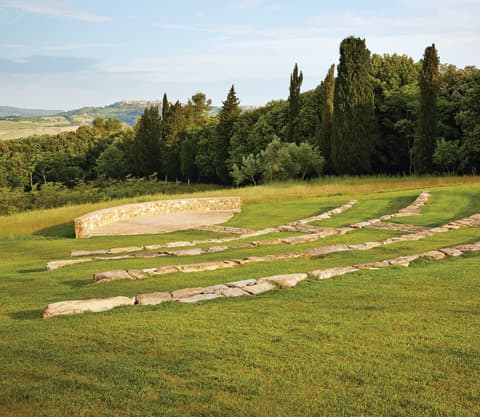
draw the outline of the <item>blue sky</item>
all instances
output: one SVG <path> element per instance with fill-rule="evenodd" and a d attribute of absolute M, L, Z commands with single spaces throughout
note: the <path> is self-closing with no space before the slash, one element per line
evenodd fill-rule
<path fill-rule="evenodd" d="M 324 77 L 329 66 L 338 61 L 338 48 L 342 39 L 351 35 L 366 38 L 369 49 L 375 53 L 401 53 L 420 59 L 426 46 L 435 41 L 442 62 L 459 66 L 480 65 L 480 0 L 401 0 L 390 2 L 373 0 L 357 1 L 226 0 L 183 1 L 143 0 L 132 1 L 88 0 L 0 0 L 0 105 L 39 108 L 70 109 L 88 105 L 106 105 L 122 99 L 156 99 L 167 93 L 171 101 L 178 99 L 184 101 L 198 91 L 204 92 L 218 105 L 225 97 L 230 86 L 234 83 L 242 105 L 261 105 L 272 99 L 287 98 L 290 72 L 297 61 L 304 74 L 304 90 L 315 87 Z"/>

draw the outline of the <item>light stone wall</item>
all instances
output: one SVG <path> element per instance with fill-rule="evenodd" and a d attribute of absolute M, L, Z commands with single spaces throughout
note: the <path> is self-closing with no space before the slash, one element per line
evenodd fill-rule
<path fill-rule="evenodd" d="M 227 212 L 239 213 L 241 209 L 240 197 L 221 197 L 219 198 L 208 198 L 165 200 L 117 206 L 96 211 L 89 213 L 74 220 L 76 238 L 87 238 L 100 227 L 108 224 L 140 217 L 190 212 Z"/>

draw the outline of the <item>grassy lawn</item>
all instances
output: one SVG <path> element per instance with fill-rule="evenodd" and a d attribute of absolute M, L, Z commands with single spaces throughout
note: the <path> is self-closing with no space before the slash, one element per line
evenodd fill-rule
<path fill-rule="evenodd" d="M 357 272 L 326 281 L 309 279 L 288 290 L 276 290 L 254 297 L 224 298 L 197 304 L 166 303 L 158 306 L 121 307 L 108 312 L 41 319 L 42 310 L 48 303 L 62 300 L 127 295 L 223 283 L 229 281 L 374 261 L 472 242 L 480 240 L 480 228 L 461 229 L 410 242 L 400 242 L 366 251 L 341 252 L 314 259 L 302 259 L 243 265 L 232 269 L 186 274 L 178 273 L 141 280 L 94 284 L 91 274 L 109 269 L 138 268 L 209 261 L 303 250 L 334 244 L 350 244 L 383 239 L 397 234 L 386 230 L 365 229 L 296 246 L 275 245 L 181 258 L 140 259 L 96 262 L 48 272 L 42 269 L 48 260 L 67 258 L 70 249 L 96 249 L 210 238 L 219 234 L 191 231 L 146 236 L 106 237 L 78 240 L 72 238 L 73 217 L 117 201 L 12 215 L 0 219 L 0 416 L 316 416 L 480 416 L 480 254 L 468 253 L 464 256 L 437 261 L 418 260 L 410 266 Z M 391 213 L 411 203 L 422 190 L 429 190 L 432 196 L 420 216 L 393 219 L 397 222 L 428 226 L 435 226 L 480 212 L 480 178 L 451 178 L 413 179 L 329 179 L 310 184 L 286 184 L 200 193 L 199 195 L 241 195 L 243 212 L 232 219 L 228 225 L 259 229 L 318 214 L 357 198 L 358 203 L 351 209 L 317 225 L 338 227 Z"/>

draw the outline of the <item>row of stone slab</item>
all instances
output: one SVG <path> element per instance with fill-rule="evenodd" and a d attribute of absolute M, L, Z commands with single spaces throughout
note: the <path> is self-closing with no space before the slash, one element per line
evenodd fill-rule
<path fill-rule="evenodd" d="M 93 274 L 93 279 L 97 282 L 107 282 L 125 279 L 137 280 L 155 276 L 179 272 L 189 273 L 194 272 L 210 271 L 229 268 L 250 263 L 278 261 L 303 257 L 317 257 L 340 252 L 356 250 L 369 250 L 378 247 L 395 243 L 420 240 L 438 233 L 442 233 L 461 228 L 480 226 L 480 214 L 476 214 L 463 219 L 447 223 L 446 225 L 429 229 L 412 234 L 406 234 L 389 238 L 379 241 L 366 242 L 349 245 L 339 244 L 310 249 L 306 251 L 292 252 L 259 256 L 252 256 L 240 259 L 231 259 L 227 260 L 180 265 L 170 265 L 154 268 L 106 271 Z M 308 238 L 312 240 L 303 240 L 302 243 L 309 241 L 314 240 L 315 235 L 309 235 L 298 238 Z"/>
<path fill-rule="evenodd" d="M 242 229 L 238 228 L 219 226 L 215 226 L 217 232 L 221 230 L 227 232 L 239 235 L 237 236 L 227 237 L 214 239 L 210 239 L 187 241 L 181 241 L 141 246 L 124 247 L 107 249 L 91 250 L 72 250 L 70 254 L 71 257 L 102 255 L 114 255 L 123 253 L 127 253 L 158 250 L 164 248 L 174 248 L 194 246 L 201 244 L 214 243 L 223 243 L 255 237 L 261 236 L 267 234 L 284 231 L 283 228 L 299 224 L 305 224 L 317 220 L 331 218 L 333 215 L 342 213 L 351 208 L 357 201 L 353 200 L 341 206 L 328 211 L 319 215 L 303 219 L 283 225 L 259 230 Z M 299 231 L 294 229 L 289 229 L 294 231 Z"/>
<path fill-rule="evenodd" d="M 282 232 L 293 232 L 310 233 L 305 236 L 294 236 L 286 238 L 272 239 L 248 242 L 229 246 L 215 246 L 207 248 L 194 248 L 165 251 L 161 251 L 157 253 L 138 253 L 131 255 L 109 256 L 110 257 L 100 256 L 90 258 L 72 259 L 51 261 L 46 264 L 46 270 L 53 270 L 87 262 L 125 259 L 162 257 L 167 255 L 178 256 L 192 256 L 225 251 L 229 249 L 252 248 L 257 246 L 281 244 L 294 245 L 316 241 L 332 235 L 342 235 L 364 227 L 376 227 L 394 231 L 417 232 L 427 230 L 423 227 L 382 222 L 380 218 L 370 220 L 355 224 L 349 227 L 327 228 L 307 225 L 306 223 L 320 219 L 329 219 L 332 215 L 342 213 L 351 208 L 357 201 L 353 200 L 345 204 L 317 216 L 310 217 L 272 228 L 265 229 L 235 237 L 231 237 L 220 239 L 211 239 L 204 241 L 180 242 L 173 242 L 163 245 L 135 246 L 102 250 L 80 251 L 72 251 L 71 256 L 92 255 L 111 255 L 138 252 L 145 250 L 156 250 L 163 247 L 177 248 L 187 246 L 194 246 L 200 243 L 222 243 L 259 236 L 267 233 Z"/>
<path fill-rule="evenodd" d="M 69 256 L 74 257 L 100 255 L 112 255 L 144 251 L 158 250 L 164 248 L 173 248 L 193 246 L 209 243 L 223 243 L 255 237 L 277 232 L 294 232 L 315 233 L 322 234 L 334 229 L 309 226 L 308 223 L 328 219 L 335 215 L 341 214 L 350 209 L 359 201 L 353 200 L 343 205 L 318 215 L 305 218 L 279 226 L 258 230 L 254 230 L 221 226 L 215 225 L 215 232 L 221 231 L 239 235 L 237 236 L 220 238 L 189 241 L 181 241 L 141 246 L 124 247 L 94 250 L 72 250 Z M 408 225 L 404 228 L 400 225 L 381 223 L 382 220 L 387 220 L 395 217 L 412 216 L 421 214 L 419 208 L 426 204 L 431 195 L 427 192 L 422 192 L 411 204 L 395 213 L 383 216 L 377 219 L 372 219 L 368 221 L 355 224 L 352 227 L 356 229 L 364 227 L 377 226 L 387 229 L 389 224 L 391 230 L 410 231 L 413 226 L 408 230 Z"/>
<path fill-rule="evenodd" d="M 425 252 L 425 253 L 403 256 L 388 260 L 317 270 L 306 273 L 302 273 L 270 276 L 258 279 L 249 279 L 206 287 L 186 288 L 170 292 L 157 292 L 138 295 L 132 298 L 123 296 L 82 300 L 74 300 L 52 303 L 47 306 L 42 314 L 44 318 L 62 315 L 80 314 L 86 312 L 100 312 L 110 310 L 118 306 L 131 305 L 156 305 L 166 302 L 175 301 L 185 303 L 192 303 L 226 297 L 253 296 L 278 288 L 292 288 L 310 276 L 320 280 L 327 279 L 366 269 L 378 269 L 393 266 L 402 266 L 407 267 L 416 259 L 423 258 L 434 260 L 442 259 L 448 256 L 460 256 L 465 251 L 480 251 L 480 241 L 475 243 Z"/>

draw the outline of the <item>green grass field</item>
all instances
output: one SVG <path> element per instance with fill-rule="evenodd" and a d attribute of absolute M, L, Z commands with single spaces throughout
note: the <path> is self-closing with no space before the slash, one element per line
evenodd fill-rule
<path fill-rule="evenodd" d="M 108 312 L 41 319 L 46 304 L 64 300 L 135 294 L 217 284 L 231 281 L 388 259 L 480 240 L 480 228 L 467 228 L 434 235 L 418 241 L 401 242 L 365 251 L 340 252 L 323 257 L 243 265 L 232 269 L 186 274 L 177 273 L 140 280 L 94 284 L 92 274 L 99 271 L 191 263 L 302 250 L 339 243 L 350 244 L 387 238 L 399 233 L 384 230 L 364 229 L 297 246 L 267 245 L 251 249 L 229 249 L 225 252 L 182 258 L 141 259 L 95 262 L 47 272 L 43 268 L 49 260 L 68 258 L 70 249 L 96 249 L 206 238 L 220 235 L 206 232 L 186 231 L 159 235 L 73 239 L 73 217 L 116 202 L 102 203 L 17 214 L 0 218 L 0 416 L 303 416 L 480 416 L 480 252 L 438 261 L 417 260 L 410 266 L 356 272 L 325 281 L 307 279 L 291 289 L 271 291 L 254 297 L 225 298 L 193 304 L 167 303 L 156 306 L 121 307 Z M 358 203 L 351 209 L 316 225 L 338 227 L 392 213 L 411 203 L 425 189 L 432 195 L 419 217 L 397 218 L 392 221 L 432 227 L 480 212 L 480 177 L 429 179 L 326 179 L 310 184 L 285 184 L 199 193 L 195 195 L 241 195 L 243 209 L 227 225 L 260 229 L 315 215 L 357 198 Z"/>

